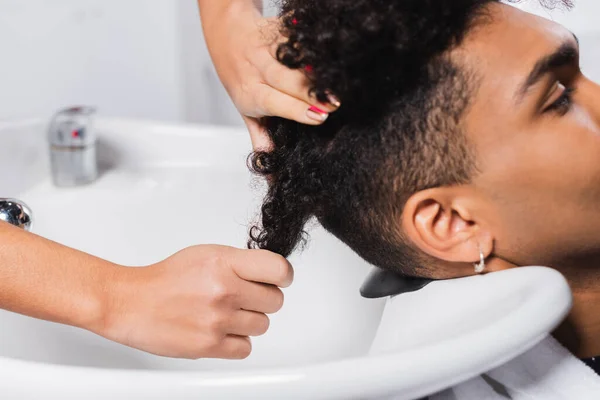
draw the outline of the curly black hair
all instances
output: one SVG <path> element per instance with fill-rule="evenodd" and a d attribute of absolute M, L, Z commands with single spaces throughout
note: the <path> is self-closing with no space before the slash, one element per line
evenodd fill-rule
<path fill-rule="evenodd" d="M 310 82 L 311 91 L 320 101 L 327 102 L 327 93 L 334 93 L 343 105 L 320 126 L 309 126 L 281 118 L 271 117 L 265 122 L 273 145 L 271 150 L 254 152 L 250 157 L 252 171 L 269 178 L 269 188 L 261 209 L 261 224 L 251 227 L 248 247 L 267 249 L 288 257 L 304 239 L 306 223 L 313 217 L 367 261 L 380 267 L 410 275 L 427 275 L 423 257 L 407 242 L 397 224 L 405 203 L 412 194 L 428 188 L 467 183 L 476 171 L 476 161 L 461 128 L 461 119 L 477 86 L 477 77 L 448 56 L 476 23 L 484 23 L 486 6 L 498 0 L 283 0 L 281 13 L 282 33 L 288 40 L 279 46 L 277 56 L 279 62 L 292 69 L 304 69 Z M 560 4 L 570 6 L 568 1 L 541 0 L 548 8 Z"/>

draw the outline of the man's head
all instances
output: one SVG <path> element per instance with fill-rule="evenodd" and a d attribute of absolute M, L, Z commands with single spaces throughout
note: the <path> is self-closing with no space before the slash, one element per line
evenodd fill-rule
<path fill-rule="evenodd" d="M 279 59 L 292 68 L 311 65 L 310 82 L 321 99 L 330 90 L 342 100 L 342 107 L 321 127 L 310 127 L 277 118 L 268 122 L 274 149 L 254 155 L 254 170 L 270 177 L 270 188 L 262 210 L 262 228 L 253 229 L 251 244 L 288 255 L 302 238 L 302 230 L 309 217 L 316 216 L 322 225 L 372 264 L 409 274 L 441 279 L 469 275 L 481 249 L 486 257 L 516 265 L 545 265 L 559 267 L 600 254 L 600 87 L 586 79 L 579 69 L 577 39 L 559 25 L 492 0 L 381 0 L 312 2 L 299 0 L 284 3 L 288 43 L 280 48 Z"/>

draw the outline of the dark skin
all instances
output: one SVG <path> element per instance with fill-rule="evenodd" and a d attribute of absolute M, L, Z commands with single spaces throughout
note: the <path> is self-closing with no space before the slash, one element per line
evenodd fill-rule
<path fill-rule="evenodd" d="M 480 248 L 486 259 L 486 273 L 528 265 L 542 265 L 555 268 L 565 275 L 573 289 L 574 307 L 567 319 L 553 335 L 578 357 L 592 357 L 600 354 L 600 209 L 600 87 L 585 77 L 579 67 L 579 46 L 573 34 L 558 24 L 502 4 L 493 4 L 488 7 L 488 19 L 470 32 L 460 47 L 452 51 L 451 58 L 473 72 L 477 83 L 471 106 L 463 117 L 464 129 L 477 160 L 477 171 L 469 185 L 435 188 L 416 193 L 407 202 L 400 222 L 402 229 L 413 245 L 432 259 L 436 267 L 429 272 L 430 278 L 443 279 L 475 275 L 473 263 L 478 261 Z"/>

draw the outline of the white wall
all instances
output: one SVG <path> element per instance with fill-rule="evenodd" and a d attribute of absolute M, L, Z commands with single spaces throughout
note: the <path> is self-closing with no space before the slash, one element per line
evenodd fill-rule
<path fill-rule="evenodd" d="M 62 106 L 82 103 L 98 106 L 100 114 L 176 121 L 241 124 L 240 118 L 217 79 L 204 44 L 195 0 L 0 0 L 0 120 L 49 115 Z M 581 38 L 582 64 L 587 74 L 600 82 L 600 0 L 578 0 L 576 9 L 569 13 L 554 11 L 551 16 L 571 29 Z M 533 10 L 537 0 L 523 1 L 520 7 Z M 265 4 L 271 4 L 273 0 L 265 0 Z M 544 16 L 549 13 L 538 9 Z"/>
<path fill-rule="evenodd" d="M 117 0 L 0 0 L 0 118 L 10 118 L 48 114 L 62 106 L 79 103 L 98 105 L 102 113 L 120 116 L 144 117 L 168 120 L 183 120 L 183 82 L 177 25 L 177 16 L 173 1 Z"/>

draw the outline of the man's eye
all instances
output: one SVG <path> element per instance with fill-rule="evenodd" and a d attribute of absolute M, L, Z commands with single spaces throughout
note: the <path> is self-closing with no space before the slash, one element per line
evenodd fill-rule
<path fill-rule="evenodd" d="M 573 102 L 573 95 L 575 91 L 574 87 L 565 88 L 565 89 L 559 98 L 544 110 L 544 112 L 555 112 L 562 116 L 566 114 L 571 109 Z"/>

